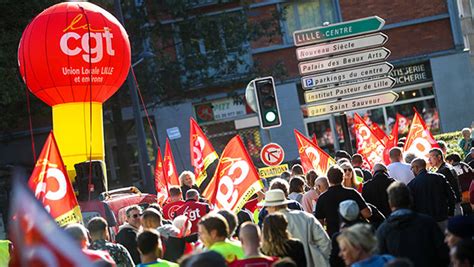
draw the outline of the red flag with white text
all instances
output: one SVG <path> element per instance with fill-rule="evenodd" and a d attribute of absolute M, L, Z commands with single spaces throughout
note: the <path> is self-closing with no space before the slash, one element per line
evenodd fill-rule
<path fill-rule="evenodd" d="M 389 138 L 384 131 L 380 128 L 378 124 L 374 122 L 373 121 L 370 127 L 371 130 L 378 139 L 385 145 Z"/>
<path fill-rule="evenodd" d="M 10 221 L 9 235 L 14 247 L 13 255 L 11 257 L 10 266 L 93 266 L 89 259 L 82 251 L 75 241 L 60 228 L 55 221 L 28 189 L 27 186 L 20 181 L 24 177 L 15 177 L 10 203 L 10 211 L 13 217 Z"/>
<path fill-rule="evenodd" d="M 168 199 L 169 195 L 169 189 L 168 184 L 163 167 L 163 160 L 161 154 L 161 150 L 158 146 L 158 149 L 156 159 L 154 176 L 155 182 L 155 186 L 157 194 L 157 201 L 159 204 L 163 204 Z"/>
<path fill-rule="evenodd" d="M 415 110 L 415 114 L 413 119 L 411 125 L 404 147 L 404 153 L 412 153 L 416 155 L 416 157 L 427 159 L 428 158 L 429 150 L 433 148 L 438 148 L 439 146 L 427 127 L 420 114 Z"/>
<path fill-rule="evenodd" d="M 317 146 L 301 133 L 295 129 L 294 132 L 295 136 L 301 163 L 306 173 L 310 170 L 315 170 L 319 176 L 325 176 L 327 171 L 331 165 L 335 164 L 335 160 L 330 157 L 324 150 Z"/>
<path fill-rule="evenodd" d="M 363 119 L 356 113 L 354 113 L 354 127 L 356 139 L 357 153 L 361 154 L 365 159 L 372 169 L 375 163 L 384 162 L 383 157 L 385 147 L 381 140 L 375 135 L 367 125 Z"/>
<path fill-rule="evenodd" d="M 255 167 L 239 135 L 237 135 L 229 141 L 221 156 L 213 178 L 202 195 L 207 198 L 211 204 L 215 205 L 219 209 L 226 209 L 237 213 L 253 194 L 264 188 Z"/>
<path fill-rule="evenodd" d="M 28 182 L 29 188 L 33 191 L 36 198 L 43 204 L 45 208 L 61 227 L 70 223 L 82 222 L 82 216 L 74 191 L 61 157 L 52 131 L 48 136 Z"/>
<path fill-rule="evenodd" d="M 194 168 L 194 172 L 196 177 L 196 183 L 199 187 L 206 178 L 208 176 L 206 171 L 210 164 L 211 164 L 218 159 L 218 155 L 212 145 L 208 140 L 206 136 L 202 130 L 193 118 L 190 118 L 190 146 L 191 164 Z"/>
<path fill-rule="evenodd" d="M 169 187 L 170 186 L 174 185 L 176 186 L 180 186 L 179 177 L 177 172 L 175 163 L 174 159 L 170 145 L 168 138 L 166 140 L 166 144 L 164 157 L 163 168 L 164 174 L 166 178 Z"/>

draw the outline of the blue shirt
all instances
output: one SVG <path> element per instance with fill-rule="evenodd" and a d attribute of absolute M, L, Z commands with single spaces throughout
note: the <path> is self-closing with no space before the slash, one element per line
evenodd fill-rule
<path fill-rule="evenodd" d="M 388 262 L 394 258 L 393 256 L 386 254 L 382 255 L 375 255 L 369 258 L 362 261 L 360 261 L 351 265 L 351 267 L 382 267 Z"/>

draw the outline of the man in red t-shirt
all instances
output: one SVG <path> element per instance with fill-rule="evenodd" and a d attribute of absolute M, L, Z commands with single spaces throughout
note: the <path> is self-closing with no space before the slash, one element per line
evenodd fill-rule
<path fill-rule="evenodd" d="M 172 186 L 174 187 L 170 187 L 169 191 L 170 195 L 170 202 L 167 204 L 163 206 L 163 217 L 167 220 L 172 220 L 176 217 L 175 214 L 176 210 L 177 210 L 186 203 L 182 200 L 182 193 L 180 187 L 176 186 Z"/>
<path fill-rule="evenodd" d="M 239 234 L 239 238 L 243 249 L 245 254 L 245 259 L 236 260 L 229 265 L 231 267 L 250 267 L 254 266 L 263 267 L 269 267 L 279 258 L 275 257 L 270 257 L 265 255 L 260 252 L 261 239 L 261 235 L 259 227 L 255 223 L 246 222 L 241 225 Z"/>
<path fill-rule="evenodd" d="M 192 224 L 191 233 L 195 233 L 198 232 L 198 223 L 201 218 L 205 215 L 211 211 L 210 206 L 206 203 L 199 202 L 199 194 L 197 190 L 193 189 L 189 189 L 186 193 L 186 202 L 180 208 L 175 211 L 175 216 L 183 215 L 187 216 Z"/>

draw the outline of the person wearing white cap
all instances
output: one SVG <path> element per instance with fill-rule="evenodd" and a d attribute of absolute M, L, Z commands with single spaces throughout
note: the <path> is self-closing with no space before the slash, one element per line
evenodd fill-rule
<path fill-rule="evenodd" d="M 284 192 L 278 189 L 266 191 L 264 202 L 258 203 L 267 209 L 270 214 L 277 212 L 280 212 L 284 214 L 288 221 L 288 230 L 293 237 L 298 239 L 303 243 L 306 256 L 307 266 L 329 266 L 329 257 L 331 250 L 331 241 L 319 222 L 310 214 L 302 211 L 292 210 L 290 211 L 287 207 L 290 200 L 286 199 Z"/>

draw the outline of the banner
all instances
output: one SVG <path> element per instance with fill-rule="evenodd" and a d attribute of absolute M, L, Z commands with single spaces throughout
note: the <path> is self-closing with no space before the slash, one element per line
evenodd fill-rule
<path fill-rule="evenodd" d="M 14 177 L 13 182 L 12 198 L 10 204 L 10 210 L 13 217 L 10 221 L 9 236 L 15 248 L 10 262 L 10 266 L 93 266 L 89 260 L 83 253 L 75 241 L 62 230 L 60 228 L 38 201 L 21 181 L 24 177 Z"/>
<path fill-rule="evenodd" d="M 439 147 L 436 141 L 425 124 L 425 123 L 419 113 L 415 109 L 415 114 L 413 119 L 411 125 L 404 147 L 404 153 L 411 153 L 415 154 L 418 158 L 428 159 L 430 149 Z"/>
<path fill-rule="evenodd" d="M 168 184 L 168 187 L 172 185 L 180 186 L 180 183 L 177 171 L 176 172 L 176 167 L 174 159 L 168 138 L 166 140 L 166 144 L 164 158 L 163 169 L 166 180 Z"/>
<path fill-rule="evenodd" d="M 202 130 L 193 118 L 190 118 L 190 146 L 191 164 L 194 168 L 194 171 L 196 179 L 196 183 L 199 187 L 206 178 L 207 176 L 207 167 L 219 158 L 213 147 Z"/>
<path fill-rule="evenodd" d="M 384 155 L 384 161 L 386 165 L 389 165 L 391 163 L 389 153 L 392 148 L 397 146 L 398 142 L 398 131 L 399 131 L 398 127 L 399 123 L 398 122 L 398 118 L 399 114 L 397 112 L 397 117 L 394 124 L 392 128 L 391 134 L 388 137 L 388 139 L 385 144 Z"/>
<path fill-rule="evenodd" d="M 403 134 L 409 131 L 410 121 L 409 119 L 405 117 L 398 113 L 397 112 L 396 119 L 398 123 L 399 130 L 398 134 Z"/>
<path fill-rule="evenodd" d="M 377 123 L 373 122 L 372 123 L 370 127 L 370 128 L 373 134 L 385 145 L 388 140 L 389 137 L 386 134 L 379 126 Z"/>
<path fill-rule="evenodd" d="M 224 150 L 219 161 L 215 174 L 209 185 L 202 195 L 207 198 L 211 204 L 215 205 L 217 209 L 226 209 L 235 212 L 241 209 L 248 199 L 255 193 L 263 189 L 262 183 L 250 157 L 243 144 L 241 138 L 237 135 L 229 141 Z"/>
<path fill-rule="evenodd" d="M 163 205 L 168 198 L 169 197 L 169 193 L 168 182 L 166 179 L 165 174 L 163 168 L 163 161 L 161 155 L 161 150 L 158 146 L 157 157 L 156 155 L 155 173 L 154 171 L 155 186 L 157 194 L 157 202 L 161 205 Z"/>
<path fill-rule="evenodd" d="M 315 146 L 319 146 L 317 140 L 316 134 L 314 132 L 312 136 L 312 141 Z"/>
<path fill-rule="evenodd" d="M 307 138 L 301 133 L 295 129 L 294 132 L 299 153 L 300 157 L 301 163 L 306 172 L 313 169 L 320 176 L 325 176 L 327 171 L 330 166 L 336 163 L 326 152 L 319 147 L 314 144 Z"/>
<path fill-rule="evenodd" d="M 52 131 L 47 139 L 28 182 L 29 188 L 33 191 L 35 196 L 61 227 L 69 223 L 82 222 L 82 215 L 73 189 L 65 168 L 56 142 Z"/>
<path fill-rule="evenodd" d="M 383 156 L 385 147 L 381 140 L 374 134 L 361 117 L 356 113 L 354 113 L 354 126 L 356 138 L 357 153 L 361 154 L 365 159 L 372 169 L 375 163 L 383 162 Z"/>

